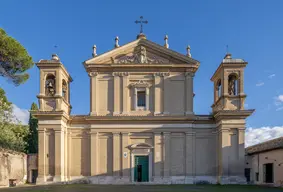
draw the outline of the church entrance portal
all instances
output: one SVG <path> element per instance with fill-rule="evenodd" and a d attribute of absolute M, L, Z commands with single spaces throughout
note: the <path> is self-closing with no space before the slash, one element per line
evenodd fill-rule
<path fill-rule="evenodd" d="M 149 163 L 148 156 L 135 156 L 135 160 L 134 175 L 134 181 L 137 182 L 148 182 L 149 180 Z"/>

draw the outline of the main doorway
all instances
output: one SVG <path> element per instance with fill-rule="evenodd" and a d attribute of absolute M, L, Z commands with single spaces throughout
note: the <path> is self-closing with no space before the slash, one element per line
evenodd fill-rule
<path fill-rule="evenodd" d="M 135 156 L 134 173 L 134 181 L 137 182 L 148 182 L 149 180 L 149 160 L 148 156 Z"/>
<path fill-rule="evenodd" d="M 273 163 L 270 163 L 262 165 L 264 166 L 264 168 L 263 166 L 264 170 L 265 175 L 264 173 L 264 179 L 265 183 L 273 183 Z"/>

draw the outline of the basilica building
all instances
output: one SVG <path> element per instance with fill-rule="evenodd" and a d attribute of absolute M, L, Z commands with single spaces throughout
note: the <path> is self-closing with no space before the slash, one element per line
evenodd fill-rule
<path fill-rule="evenodd" d="M 97 54 L 96 46 L 93 46 L 93 57 L 83 62 L 86 73 L 89 77 L 90 85 L 90 102 L 88 115 L 71 115 L 70 95 L 72 79 L 60 59 L 55 53 L 50 60 L 41 59 L 37 64 L 40 72 L 40 90 L 37 96 L 40 107 L 38 111 L 31 111 L 38 119 L 39 145 L 38 174 L 37 183 L 68 182 L 84 181 L 94 184 L 128 184 L 141 182 L 155 184 L 191 184 L 201 182 L 226 184 L 247 183 L 244 176 L 245 160 L 245 136 L 246 118 L 252 114 L 254 110 L 244 109 L 246 95 L 244 91 L 244 72 L 247 62 L 241 59 L 233 59 L 230 53 L 226 55 L 210 79 L 214 85 L 214 100 L 211 114 L 199 115 L 194 113 L 194 94 L 193 90 L 194 78 L 200 66 L 200 62 L 192 58 L 189 45 L 186 54 L 182 54 L 169 49 L 168 39 L 166 35 L 164 45 L 157 44 L 147 39 L 145 34 L 140 33 L 134 41 L 120 46 L 118 37 L 116 37 L 113 49 L 103 54 Z"/>

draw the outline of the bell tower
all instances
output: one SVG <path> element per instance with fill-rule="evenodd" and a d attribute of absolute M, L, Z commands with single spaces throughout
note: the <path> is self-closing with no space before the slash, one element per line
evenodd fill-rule
<path fill-rule="evenodd" d="M 227 53 L 211 79 L 214 83 L 214 102 L 212 106 L 213 114 L 217 128 L 216 127 L 217 153 L 217 169 L 218 181 L 220 184 L 247 183 L 244 175 L 245 161 L 245 138 L 246 118 L 250 116 L 254 111 L 253 109 L 247 110 L 244 106 L 246 95 L 244 92 L 244 69 L 248 63 L 242 59 L 233 59 L 231 54 Z"/>
<path fill-rule="evenodd" d="M 59 59 L 58 55 L 53 54 L 51 60 L 41 60 L 36 64 L 40 71 L 40 92 L 38 96 L 39 104 L 39 111 L 63 111 L 69 115 L 71 110 L 70 99 L 70 82 L 72 82 L 72 79 Z"/>
<path fill-rule="evenodd" d="M 54 181 L 58 182 L 66 180 L 68 161 L 67 163 L 68 137 L 67 121 L 68 122 L 71 109 L 70 100 L 70 83 L 72 79 L 59 59 L 58 55 L 53 54 L 51 60 L 41 60 L 36 64 L 40 72 L 40 92 L 37 96 L 39 103 L 39 111 L 31 111 L 38 120 L 38 141 L 39 145 L 38 154 L 38 172 L 37 183 L 44 183 L 47 181 Z"/>
<path fill-rule="evenodd" d="M 244 110 L 244 105 L 246 96 L 244 92 L 244 69 L 248 63 L 242 59 L 232 59 L 232 55 L 230 53 L 226 54 L 226 55 L 211 79 L 214 83 L 214 102 L 212 106 L 213 114 L 220 110 Z"/>

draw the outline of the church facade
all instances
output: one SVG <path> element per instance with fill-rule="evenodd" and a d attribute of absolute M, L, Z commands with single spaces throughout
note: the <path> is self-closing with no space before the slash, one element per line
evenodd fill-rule
<path fill-rule="evenodd" d="M 246 118 L 254 112 L 244 108 L 245 95 L 244 90 L 244 72 L 247 62 L 241 59 L 233 59 L 231 54 L 227 54 L 216 70 L 211 79 L 214 86 L 214 102 L 212 106 L 212 114 L 206 115 L 198 115 L 194 113 L 193 101 L 194 97 L 193 87 L 195 75 L 201 63 L 192 58 L 188 46 L 186 55 L 170 50 L 166 35 L 164 47 L 146 39 L 145 34 L 139 34 L 135 40 L 120 47 L 117 37 L 114 49 L 98 56 L 94 45 L 93 50 L 93 57 L 85 61 L 83 65 L 90 80 L 90 110 L 89 115 L 71 115 L 70 91 L 71 77 L 57 55 L 53 55 L 50 60 L 41 60 L 36 64 L 40 71 L 40 91 L 38 97 L 40 109 L 32 112 L 38 119 L 39 145 L 37 183 L 86 181 L 95 184 L 126 184 L 142 182 L 157 184 L 190 184 L 201 182 L 228 184 L 233 183 L 245 183 L 244 171 L 245 165 L 245 153 L 244 142 Z"/>

